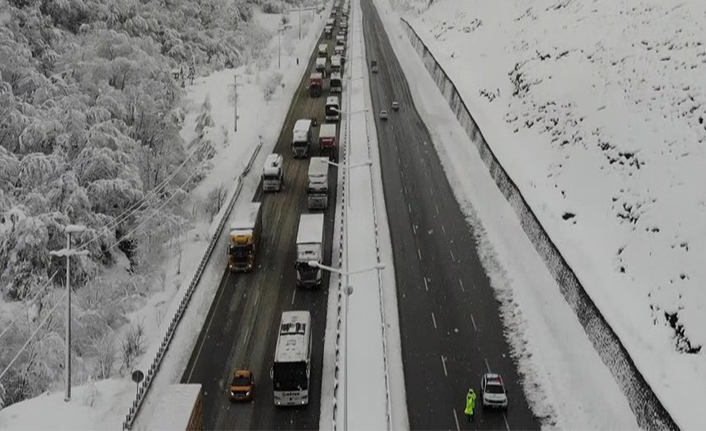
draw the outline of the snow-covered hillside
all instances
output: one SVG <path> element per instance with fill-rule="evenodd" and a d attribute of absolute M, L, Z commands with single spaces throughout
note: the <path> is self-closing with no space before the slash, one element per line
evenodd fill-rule
<path fill-rule="evenodd" d="M 682 428 L 706 428 L 706 421 L 698 410 L 706 401 L 703 384 L 706 380 L 706 266 L 706 123 L 706 46 L 706 2 L 691 0 L 676 3 L 653 0 L 596 0 L 589 2 L 570 0 L 500 0 L 482 3 L 459 0 L 413 1 L 397 0 L 397 6 L 406 10 L 408 19 L 453 80 L 489 142 L 600 309 L 627 348 L 642 373 Z"/>

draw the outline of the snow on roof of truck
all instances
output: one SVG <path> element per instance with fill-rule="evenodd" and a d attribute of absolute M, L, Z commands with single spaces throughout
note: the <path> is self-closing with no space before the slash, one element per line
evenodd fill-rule
<path fill-rule="evenodd" d="M 231 223 L 230 227 L 231 231 L 250 230 L 254 228 L 257 221 L 258 214 L 260 210 L 261 206 L 261 202 L 251 202 L 237 214 L 235 220 Z"/>
<path fill-rule="evenodd" d="M 201 384 L 172 384 L 164 390 L 162 395 L 159 400 L 152 417 L 148 429 L 162 431 L 187 429 L 194 406 L 201 390 Z"/>
<path fill-rule="evenodd" d="M 323 177 L 328 175 L 329 168 L 328 161 L 328 157 L 311 157 L 308 172 L 309 178 L 316 177 Z"/>
<path fill-rule="evenodd" d="M 279 154 L 273 153 L 268 155 L 265 161 L 263 172 L 266 175 L 277 175 L 280 171 L 282 167 L 283 161 L 283 157 Z"/>
<path fill-rule="evenodd" d="M 340 64 L 341 62 L 341 56 L 340 54 L 336 54 L 331 57 L 331 63 L 334 64 Z"/>
<path fill-rule="evenodd" d="M 323 65 L 325 66 L 326 64 L 327 59 L 324 57 L 320 57 L 316 59 L 316 66 Z"/>
<path fill-rule="evenodd" d="M 317 214 L 301 214 L 297 237 L 297 244 L 314 243 L 320 243 L 323 241 L 324 219 L 324 214 L 321 213 Z"/>
<path fill-rule="evenodd" d="M 334 137 L 335 139 L 336 133 L 336 124 L 331 123 L 321 124 L 319 134 L 319 138 L 325 138 Z"/>
<path fill-rule="evenodd" d="M 307 132 L 310 130 L 311 124 L 311 120 L 309 119 L 300 119 L 296 121 L 296 122 L 293 129 L 294 132 L 300 131 Z"/>
<path fill-rule="evenodd" d="M 325 44 L 319 44 L 318 49 L 320 51 L 327 51 L 328 49 L 328 45 L 324 43 Z"/>
<path fill-rule="evenodd" d="M 310 74 L 310 79 L 323 79 L 323 77 L 321 73 L 319 72 L 314 72 Z"/>
<path fill-rule="evenodd" d="M 336 96 L 328 96 L 326 100 L 326 105 L 334 104 L 337 105 L 339 104 L 339 98 Z"/>
<path fill-rule="evenodd" d="M 311 331 L 311 315 L 309 311 L 287 311 L 282 313 L 281 323 L 280 323 L 278 340 L 275 355 L 275 362 L 297 362 L 306 360 L 309 353 L 309 346 Z"/>
<path fill-rule="evenodd" d="M 342 80 L 340 72 L 333 72 L 330 77 L 330 79 L 334 80 L 335 79 Z"/>

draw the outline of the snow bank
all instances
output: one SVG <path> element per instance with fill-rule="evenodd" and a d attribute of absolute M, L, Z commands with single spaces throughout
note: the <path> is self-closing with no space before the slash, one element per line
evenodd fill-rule
<path fill-rule="evenodd" d="M 703 260 L 706 231 L 700 221 L 704 219 L 703 121 L 704 82 L 699 77 L 704 27 L 695 17 L 703 15 L 705 6 L 699 2 L 684 2 L 674 7 L 651 1 L 595 2 L 588 6 L 572 1 L 531 3 L 509 0 L 481 6 L 440 0 L 412 24 L 457 86 L 457 96 L 427 53 L 423 59 L 456 113 L 460 114 L 463 99 L 524 198 L 576 274 L 586 290 L 585 300 L 593 301 L 658 396 L 682 428 L 704 428 L 698 407 L 706 401 L 698 383 L 706 380 L 706 363 L 703 342 L 706 296 L 699 284 L 704 278 Z M 603 350 L 601 355 L 615 374 L 622 375 L 613 355 Z M 549 265 L 560 279 L 566 279 L 558 254 Z M 647 405 L 632 397 L 633 410 L 642 411 Z M 510 199 L 516 209 L 523 206 L 519 195 Z M 626 392 L 631 394 L 630 383 L 617 376 Z M 546 242 L 537 251 L 550 258 Z M 480 146 L 481 156 L 489 163 L 488 150 Z M 595 343 L 607 347 L 604 342 L 587 330 Z M 491 173 L 496 177 L 503 175 L 491 162 Z M 532 238 L 537 226 L 524 224 Z M 583 318 L 589 328 L 597 321 Z M 478 132 L 469 134 L 478 145 Z M 465 118 L 463 127 L 474 129 Z M 507 195 L 507 183 L 500 186 Z M 651 420 L 639 413 L 640 420 Z"/>

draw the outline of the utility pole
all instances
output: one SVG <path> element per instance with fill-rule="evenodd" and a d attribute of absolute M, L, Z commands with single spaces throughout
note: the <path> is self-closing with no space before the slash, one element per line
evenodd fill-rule
<path fill-rule="evenodd" d="M 237 75 L 234 75 L 234 132 L 237 132 L 238 115 L 237 111 L 238 103 L 237 82 Z"/>
<path fill-rule="evenodd" d="M 66 286 L 67 292 L 66 296 L 67 300 L 66 305 L 66 336 L 65 357 L 66 389 L 64 401 L 68 403 L 71 399 L 71 298 L 70 275 L 70 257 L 74 255 L 87 255 L 89 252 L 85 250 L 81 251 L 71 250 L 71 233 L 79 233 L 85 230 L 85 226 L 75 225 L 67 225 L 65 229 L 67 237 L 67 244 L 66 248 L 58 251 L 52 251 L 48 254 L 52 256 L 66 257 Z"/>

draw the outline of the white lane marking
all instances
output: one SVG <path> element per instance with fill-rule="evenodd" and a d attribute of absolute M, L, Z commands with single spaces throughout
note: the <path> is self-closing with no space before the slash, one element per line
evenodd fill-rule
<path fill-rule="evenodd" d="M 407 185 L 403 186 L 405 195 L 409 194 L 408 193 L 408 191 L 406 187 L 406 186 Z"/>
<path fill-rule="evenodd" d="M 433 322 L 434 328 L 437 329 L 437 325 L 435 320 L 435 316 L 433 312 L 431 312 L 431 314 Z"/>
<path fill-rule="evenodd" d="M 297 289 L 295 286 L 292 298 L 291 304 L 294 305 L 295 298 L 297 290 Z"/>
<path fill-rule="evenodd" d="M 448 377 L 448 375 L 445 360 L 446 362 L 446 359 L 442 354 L 441 358 L 444 371 L 446 377 Z"/>
<path fill-rule="evenodd" d="M 440 214 L 439 210 L 437 205 L 435 203 L 435 206 L 437 214 Z"/>
<path fill-rule="evenodd" d="M 442 227 L 442 232 L 443 230 L 444 235 L 446 235 L 446 233 L 444 225 L 440 226 Z"/>
<path fill-rule="evenodd" d="M 187 382 L 190 382 L 193 373 L 195 369 L 199 359 L 202 350 L 209 333 L 211 325 L 215 316 L 217 313 L 214 312 L 211 317 L 206 328 L 205 336 L 203 338 L 195 359 L 188 377 Z M 226 285 L 221 291 L 216 301 L 216 309 L 217 309 L 223 296 L 224 291 L 227 289 L 227 283 L 230 276 L 230 271 L 226 277 L 225 281 Z"/>
<path fill-rule="evenodd" d="M 457 431 L 460 431 L 459 421 L 458 420 L 458 416 L 456 410 L 457 409 L 453 409 L 454 416 L 457 429 Z"/>
<path fill-rule="evenodd" d="M 472 323 L 475 330 L 476 331 L 478 331 L 478 329 L 475 322 L 473 315 L 471 314 Z"/>
<path fill-rule="evenodd" d="M 489 374 L 490 372 L 491 374 L 491 371 L 487 358 L 484 358 L 485 363 Z"/>
<path fill-rule="evenodd" d="M 464 293 L 465 293 L 465 291 L 463 283 L 461 279 L 459 279 L 459 283 L 461 288 Z"/>
<path fill-rule="evenodd" d="M 416 225 L 413 224 L 413 228 L 415 236 L 417 233 L 417 229 Z"/>
<path fill-rule="evenodd" d="M 455 258 L 453 253 L 452 250 L 449 249 L 450 254 L 451 256 L 452 262 L 455 262 Z"/>
<path fill-rule="evenodd" d="M 420 261 L 422 260 L 421 253 L 419 249 L 417 249 L 418 255 L 418 257 Z"/>
<path fill-rule="evenodd" d="M 411 207 L 409 203 L 408 204 L 408 211 L 411 215 Z"/>
<path fill-rule="evenodd" d="M 428 284 L 427 279 L 428 278 L 424 277 L 425 290 L 428 291 Z"/>
<path fill-rule="evenodd" d="M 507 419 L 506 415 L 503 411 L 503 415 L 502 413 L 504 419 L 507 431 L 510 431 L 510 427 L 508 422 Z"/>
<path fill-rule="evenodd" d="M 404 170 L 400 170 L 401 175 L 404 180 Z"/>

